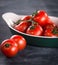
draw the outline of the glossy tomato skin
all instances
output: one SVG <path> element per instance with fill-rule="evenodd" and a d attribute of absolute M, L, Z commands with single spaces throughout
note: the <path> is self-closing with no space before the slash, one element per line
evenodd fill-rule
<path fill-rule="evenodd" d="M 51 20 L 49 24 L 48 22 L 48 24 L 44 26 L 44 30 L 47 29 L 51 29 L 51 30 L 56 26 Z"/>
<path fill-rule="evenodd" d="M 41 36 L 43 32 L 43 28 L 39 25 L 33 25 L 35 26 L 31 26 L 27 29 L 26 33 L 31 35 L 40 36 Z"/>
<path fill-rule="evenodd" d="M 25 38 L 23 36 L 19 35 L 13 35 L 10 39 L 14 40 L 18 45 L 19 49 L 19 51 L 23 50 L 26 46 L 26 42 L 27 43 Z"/>
<path fill-rule="evenodd" d="M 52 30 L 50 29 L 46 29 L 44 33 L 44 36 L 52 37 L 56 37 L 52 32 Z"/>
<path fill-rule="evenodd" d="M 24 17 L 23 20 L 29 20 L 33 17 L 28 15 Z"/>
<path fill-rule="evenodd" d="M 50 23 L 52 24 L 49 24 L 45 27 L 44 36 L 56 37 L 58 37 L 58 28 L 54 23 Z"/>
<path fill-rule="evenodd" d="M 41 26 L 45 26 L 48 22 L 49 18 L 47 13 L 43 10 L 39 10 L 38 12 L 37 10 L 37 15 L 36 13 L 33 19 L 34 21 L 39 23 Z"/>
<path fill-rule="evenodd" d="M 7 39 L 3 41 L 0 46 L 1 48 L 1 52 L 7 57 L 14 57 L 18 52 L 18 47 L 17 43 L 10 39 Z"/>
<path fill-rule="evenodd" d="M 23 21 L 21 22 L 17 25 L 14 26 L 15 29 L 21 32 L 24 32 L 25 33 L 27 29 L 31 24 L 32 23 L 27 21 Z"/>

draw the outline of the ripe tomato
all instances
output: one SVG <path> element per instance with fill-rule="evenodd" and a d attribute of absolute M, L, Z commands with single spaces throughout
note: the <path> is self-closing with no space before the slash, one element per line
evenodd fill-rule
<path fill-rule="evenodd" d="M 44 33 L 44 36 L 56 37 L 58 37 L 58 27 L 54 26 L 56 27 L 48 28 L 46 29 Z"/>
<path fill-rule="evenodd" d="M 54 36 L 50 29 L 46 29 L 48 30 L 45 30 L 44 35 L 45 36 L 51 37 L 55 37 L 55 34 Z"/>
<path fill-rule="evenodd" d="M 34 15 L 33 19 L 34 21 L 39 23 L 41 26 L 45 26 L 49 21 L 47 20 L 49 20 L 48 15 L 44 10 L 41 10 L 37 11 L 38 12 Z"/>
<path fill-rule="evenodd" d="M 42 35 L 43 30 L 41 26 L 39 25 L 32 25 L 34 26 L 30 26 L 27 30 L 26 33 L 29 34 L 38 36 Z"/>
<path fill-rule="evenodd" d="M 7 39 L 2 42 L 0 48 L 1 46 L 1 50 L 4 55 L 8 57 L 12 57 L 16 55 L 18 52 L 18 44 L 12 40 L 11 39 Z"/>
<path fill-rule="evenodd" d="M 15 29 L 21 32 L 24 32 L 24 34 L 27 29 L 31 24 L 31 22 L 29 21 L 23 21 L 21 22 L 17 25 L 14 26 Z"/>
<path fill-rule="evenodd" d="M 32 16 L 28 16 L 30 15 L 26 16 L 22 19 L 25 20 L 29 20 L 33 17 Z"/>
<path fill-rule="evenodd" d="M 51 29 L 52 30 L 56 25 L 52 22 L 48 23 L 48 24 L 44 26 L 44 30 L 47 29 Z"/>
<path fill-rule="evenodd" d="M 10 39 L 14 40 L 18 45 L 20 51 L 24 49 L 26 46 L 26 40 L 23 36 L 19 35 L 13 35 Z"/>

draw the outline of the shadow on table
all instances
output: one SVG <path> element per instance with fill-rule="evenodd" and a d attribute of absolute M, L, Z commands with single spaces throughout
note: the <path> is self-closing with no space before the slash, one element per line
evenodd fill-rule
<path fill-rule="evenodd" d="M 31 47 L 31 46 L 29 46 L 25 49 L 23 51 L 21 51 L 14 57 L 13 58 L 5 58 L 5 65 L 55 65 L 58 64 L 58 57 L 54 48 L 54 51 L 52 49 L 48 48 L 45 49 L 45 48 Z M 55 53 L 54 53 L 55 52 Z"/>

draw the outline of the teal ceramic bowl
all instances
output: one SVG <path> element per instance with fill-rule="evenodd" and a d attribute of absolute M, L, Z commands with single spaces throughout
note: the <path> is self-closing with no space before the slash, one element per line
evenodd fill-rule
<path fill-rule="evenodd" d="M 18 21 L 19 19 L 24 17 L 25 16 L 27 15 L 18 15 L 14 13 L 10 12 L 7 13 L 4 13 L 2 16 L 2 17 L 5 21 L 10 29 L 10 30 L 14 36 L 14 34 L 22 35 L 27 41 L 27 44 L 30 45 L 41 47 L 45 47 L 58 48 L 58 37 L 53 37 L 39 36 L 35 36 L 23 33 L 16 30 L 12 27 L 14 24 L 14 22 Z M 52 21 L 57 25 L 58 25 L 58 17 L 50 16 L 49 16 Z"/>

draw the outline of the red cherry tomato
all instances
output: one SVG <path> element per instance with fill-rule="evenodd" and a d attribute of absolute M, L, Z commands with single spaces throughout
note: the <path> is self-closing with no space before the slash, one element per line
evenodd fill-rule
<path fill-rule="evenodd" d="M 10 39 L 14 40 L 18 45 L 20 51 L 24 49 L 26 46 L 26 40 L 23 36 L 17 35 L 13 35 Z"/>
<path fill-rule="evenodd" d="M 31 26 L 27 29 L 26 33 L 29 34 L 38 36 L 42 35 L 43 31 L 42 27 L 39 25 L 33 25 L 35 26 Z"/>
<path fill-rule="evenodd" d="M 25 20 L 29 20 L 33 17 L 32 16 L 28 16 L 30 15 L 26 16 L 22 19 Z"/>
<path fill-rule="evenodd" d="M 46 31 L 45 29 L 44 36 L 52 37 L 56 37 L 55 36 L 51 31 L 52 30 L 48 29 Z"/>
<path fill-rule="evenodd" d="M 11 39 L 7 39 L 3 41 L 0 46 L 1 48 L 2 53 L 7 57 L 11 57 L 15 56 L 18 52 L 18 44 L 12 40 Z"/>
<path fill-rule="evenodd" d="M 44 26 L 44 30 L 47 29 L 52 29 L 56 26 L 51 20 L 49 24 L 48 22 L 48 24 Z"/>
<path fill-rule="evenodd" d="M 45 26 L 48 22 L 48 18 L 49 19 L 47 14 L 44 10 L 41 10 L 37 11 L 37 12 L 34 16 L 33 20 L 36 22 L 38 22 L 41 26 Z"/>
<path fill-rule="evenodd" d="M 58 37 L 58 27 L 54 26 L 56 27 L 52 26 L 50 27 L 52 28 L 47 28 L 44 33 L 44 36 L 54 37 Z"/>
<path fill-rule="evenodd" d="M 23 21 L 21 22 L 17 25 L 14 26 L 15 29 L 21 32 L 24 32 L 24 34 L 27 29 L 31 24 L 31 22 L 29 21 Z"/>

